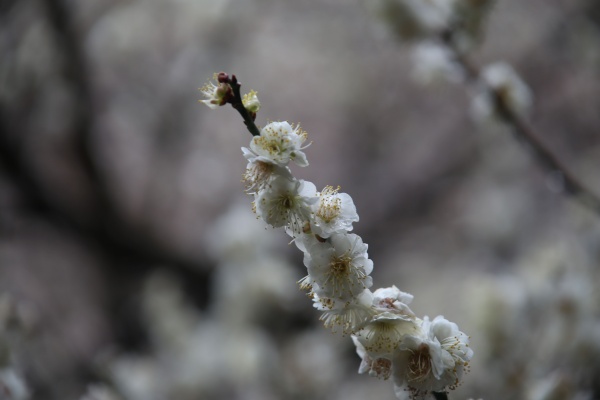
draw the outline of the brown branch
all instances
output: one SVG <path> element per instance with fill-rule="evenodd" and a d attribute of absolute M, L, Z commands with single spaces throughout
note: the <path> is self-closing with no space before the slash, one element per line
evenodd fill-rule
<path fill-rule="evenodd" d="M 600 214 L 600 198 L 588 188 L 567 168 L 524 120 L 517 115 L 507 106 L 503 96 L 497 91 L 493 92 L 497 110 L 504 120 L 511 125 L 516 136 L 526 142 L 542 164 L 544 164 L 548 169 L 559 172 L 564 183 L 564 190 L 587 207 Z"/>
<path fill-rule="evenodd" d="M 546 168 L 550 170 L 559 172 L 563 180 L 565 192 L 573 197 L 585 206 L 597 213 L 600 214 L 600 197 L 580 181 L 543 141 L 540 137 L 528 123 L 510 107 L 506 103 L 505 97 L 498 88 L 491 91 L 494 98 L 496 111 L 505 123 L 509 126 L 516 137 L 520 140 L 526 143 L 539 161 Z M 455 44 L 451 31 L 446 31 L 440 35 L 442 41 L 453 54 L 456 62 L 462 67 L 465 72 L 467 80 L 473 83 L 478 83 L 480 74 L 479 69 L 469 61 L 465 55 L 459 50 Z"/>
<path fill-rule="evenodd" d="M 54 35 L 55 43 L 65 54 L 67 61 L 64 65 L 64 73 L 69 82 L 77 100 L 73 112 L 74 117 L 73 136 L 76 153 L 78 157 L 89 184 L 88 190 L 92 192 L 92 198 L 94 202 L 94 216 L 97 221 L 107 221 L 109 209 L 115 211 L 101 170 L 97 165 L 92 131 L 94 124 L 92 86 L 88 78 L 90 73 L 87 61 L 71 13 L 70 6 L 63 0 L 45 0 L 46 10 Z"/>
<path fill-rule="evenodd" d="M 256 115 L 249 112 L 243 104 L 241 93 L 241 85 L 238 81 L 236 76 L 234 75 L 230 78 L 226 73 L 222 72 L 218 75 L 219 83 L 228 83 L 232 89 L 233 98 L 227 98 L 227 102 L 231 104 L 233 108 L 237 110 L 241 115 L 248 130 L 254 136 L 260 136 L 260 131 L 254 122 Z"/>
<path fill-rule="evenodd" d="M 22 140 L 26 130 L 22 126 L 27 117 L 27 110 L 21 110 L 23 114 L 21 118 L 0 104 L 0 164 L 6 175 L 22 195 L 27 210 L 43 217 L 51 223 L 66 230 L 83 239 L 91 246 L 110 258 L 135 269 L 148 269 L 159 265 L 168 267 L 204 287 L 206 283 L 206 269 L 201 261 L 192 256 L 185 255 L 171 249 L 158 238 L 154 237 L 123 217 L 111 200 L 102 171 L 97 164 L 93 146 L 93 118 L 91 85 L 88 79 L 89 72 L 80 42 L 77 37 L 69 7 L 63 0 L 45 0 L 48 19 L 57 43 L 65 54 L 67 59 L 64 73 L 72 86 L 78 108 L 73 111 L 76 115 L 73 133 L 80 164 L 76 166 L 83 170 L 88 181 L 86 187 L 90 192 L 89 200 L 95 202 L 89 213 L 80 213 L 46 184 L 38 169 L 27 162 Z"/>

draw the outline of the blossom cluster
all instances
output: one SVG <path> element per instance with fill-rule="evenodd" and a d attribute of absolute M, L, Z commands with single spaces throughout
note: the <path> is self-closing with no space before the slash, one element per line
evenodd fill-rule
<path fill-rule="evenodd" d="M 273 227 L 283 227 L 298 248 L 303 252 L 307 275 L 299 281 L 300 287 L 308 292 L 326 327 L 352 335 L 352 339 L 362 360 L 359 371 L 384 379 L 392 377 L 399 398 L 407 394 L 415 397 L 452 388 L 459 384 L 473 354 L 469 346 L 469 338 L 453 323 L 440 316 L 431 320 L 427 317 L 417 318 L 408 305 L 414 297 L 394 286 L 371 291 L 373 263 L 368 254 L 368 247 L 358 235 L 350 232 L 359 218 L 352 197 L 329 185 L 318 191 L 313 183 L 294 177 L 288 165 L 291 161 L 302 167 L 309 165 L 302 145 L 306 140 L 306 132 L 286 122 L 271 122 L 261 130 L 260 135 L 252 138 L 249 148 L 241 148 L 248 163 L 245 175 L 247 189 L 254 197 L 254 208 L 257 216 Z"/>
<path fill-rule="evenodd" d="M 314 183 L 294 177 L 289 167 L 290 162 L 304 168 L 309 164 L 304 152 L 307 133 L 298 126 L 285 122 L 271 122 L 260 131 L 242 151 L 248 162 L 244 177 L 247 192 L 254 197 L 253 207 L 257 216 L 270 226 L 284 229 L 304 255 L 303 261 L 308 274 L 299 281 L 300 288 L 308 293 L 316 309 L 320 311 L 325 327 L 351 335 L 362 361 L 358 371 L 383 379 L 392 378 L 398 398 L 422 398 L 432 392 L 443 392 L 459 384 L 473 354 L 469 346 L 469 338 L 453 323 L 440 316 L 433 319 L 417 317 L 408 306 L 414 297 L 394 286 L 371 291 L 373 262 L 369 257 L 367 244 L 353 231 L 353 223 L 360 221 L 352 198 L 338 187 L 326 186 L 318 192 Z"/>

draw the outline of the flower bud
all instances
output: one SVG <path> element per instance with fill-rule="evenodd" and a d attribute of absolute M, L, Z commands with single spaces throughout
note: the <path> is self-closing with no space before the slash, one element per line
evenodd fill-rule
<path fill-rule="evenodd" d="M 251 91 L 243 96 L 242 102 L 246 110 L 252 114 L 256 114 L 259 111 L 260 107 L 260 103 L 257 96 L 257 92 L 253 90 L 251 90 Z"/>

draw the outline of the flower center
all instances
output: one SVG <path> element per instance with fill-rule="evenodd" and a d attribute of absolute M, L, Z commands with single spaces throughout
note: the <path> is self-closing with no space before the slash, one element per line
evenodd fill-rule
<path fill-rule="evenodd" d="M 321 198 L 320 204 L 317 212 L 316 216 L 324 221 L 324 222 L 329 223 L 336 218 L 337 218 L 341 211 L 341 200 L 337 197 L 335 197 L 339 190 L 339 186 L 336 190 L 331 186 L 326 186 L 320 194 Z"/>
<path fill-rule="evenodd" d="M 342 256 L 340 257 L 336 257 L 331 261 L 330 266 L 331 272 L 337 277 L 342 277 L 348 274 L 350 267 L 351 258 L 347 256 Z"/>
<path fill-rule="evenodd" d="M 386 380 L 390 377 L 391 371 L 392 361 L 384 358 L 378 358 L 372 362 L 371 366 L 371 370 L 375 373 L 378 378 Z"/>
<path fill-rule="evenodd" d="M 266 144 L 265 148 L 272 154 L 278 154 L 281 152 L 279 144 L 275 141 L 270 141 Z"/>
<path fill-rule="evenodd" d="M 288 192 L 280 197 L 279 202 L 280 205 L 283 209 L 290 210 L 295 207 L 295 200 Z"/>
<path fill-rule="evenodd" d="M 423 343 L 419 346 L 417 350 L 413 352 L 409 358 L 408 364 L 409 376 L 408 380 L 411 382 L 420 382 L 424 380 L 428 377 L 431 372 L 431 358 L 428 345 Z"/>

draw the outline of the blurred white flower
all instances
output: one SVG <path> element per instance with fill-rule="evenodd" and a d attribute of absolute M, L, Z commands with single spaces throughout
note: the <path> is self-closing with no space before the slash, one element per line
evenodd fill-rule
<path fill-rule="evenodd" d="M 282 356 L 283 377 L 288 387 L 288 391 L 295 394 L 306 393 L 303 398 L 329 398 L 328 394 L 334 391 L 345 373 L 345 369 L 331 367 L 345 362 L 345 346 L 337 337 L 317 326 L 292 337 L 283 349 Z"/>
<path fill-rule="evenodd" d="M 231 323 L 246 324 L 251 324 L 273 310 L 289 309 L 298 305 L 294 300 L 300 298 L 300 294 L 294 284 L 296 273 L 295 269 L 284 259 L 277 258 L 270 254 L 264 254 L 262 258 L 250 259 L 245 261 L 220 264 L 216 271 L 213 294 L 215 299 L 213 309 L 222 319 Z"/>
<path fill-rule="evenodd" d="M 29 399 L 30 395 L 29 391 L 22 377 L 12 367 L 7 367 L 0 370 L 0 399 L 7 400 L 24 400 Z"/>
<path fill-rule="evenodd" d="M 122 356 L 112 362 L 110 366 L 110 372 L 111 378 L 119 392 L 128 400 L 160 400 L 168 398 L 169 382 L 169 377 L 165 372 L 160 364 L 155 359 L 148 357 Z"/>
<path fill-rule="evenodd" d="M 274 232 L 265 229 L 263 222 L 250 213 L 247 206 L 236 204 L 224 215 L 218 219 L 209 231 L 208 244 L 219 265 L 215 268 L 212 294 L 213 304 L 212 311 L 219 315 L 221 320 L 239 324 L 251 324 L 276 308 L 289 308 L 296 305 L 295 298 L 300 295 L 295 288 L 294 282 L 297 278 L 294 269 L 286 259 L 278 257 Z"/>
<path fill-rule="evenodd" d="M 574 400 L 593 400 L 594 398 L 593 393 L 583 391 L 572 381 L 568 375 L 565 375 L 558 372 L 555 372 L 530 385 L 526 394 L 526 400 L 561 400 L 565 399 Z"/>
<path fill-rule="evenodd" d="M 222 371 L 222 376 L 229 380 L 238 387 L 243 387 L 256 382 L 267 382 L 278 367 L 278 354 L 275 348 L 275 342 L 261 329 L 247 325 L 242 329 L 234 327 L 223 326 L 221 332 L 220 345 L 217 356 L 223 357 L 225 370 Z M 205 366 L 210 369 L 210 363 Z"/>
<path fill-rule="evenodd" d="M 449 27 L 452 17 L 454 0 L 374 0 L 367 3 L 381 20 L 385 22 L 390 30 L 404 40 L 408 40 L 421 38 L 441 32 Z"/>
<path fill-rule="evenodd" d="M 473 51 L 474 46 L 480 43 L 488 16 L 496 0 L 456 0 L 454 6 L 454 17 L 456 21 L 455 27 L 453 33 L 454 42 L 460 51 L 465 52 Z"/>
<path fill-rule="evenodd" d="M 142 291 L 143 301 L 144 320 L 148 326 L 150 338 L 160 346 L 179 349 L 184 346 L 189 332 L 195 327 L 199 320 L 197 312 L 187 301 L 180 283 L 175 277 L 164 271 L 159 271 L 150 275 L 146 280 Z"/>
<path fill-rule="evenodd" d="M 502 111 L 501 106 L 506 107 L 509 111 L 518 115 L 523 115 L 528 111 L 532 103 L 532 94 L 528 87 L 509 64 L 502 62 L 498 62 L 489 65 L 483 69 L 480 75 L 480 86 L 476 94 L 473 99 L 471 107 L 471 114 L 475 121 L 480 122 L 498 122 L 502 121 Z"/>
<path fill-rule="evenodd" d="M 465 72 L 458 62 L 453 58 L 453 54 L 448 47 L 432 41 L 424 41 L 415 45 L 411 53 L 412 59 L 412 76 L 417 82 L 427 85 L 443 82 L 462 83 L 465 78 Z"/>
<path fill-rule="evenodd" d="M 249 212 L 250 208 L 247 204 L 238 203 L 234 205 L 225 213 L 215 220 L 212 226 L 206 230 L 206 247 L 212 257 L 217 261 L 236 262 L 242 262 L 251 259 L 262 258 L 266 251 L 270 252 L 276 241 L 273 232 L 265 231 L 263 222 L 256 218 L 254 214 Z"/>

